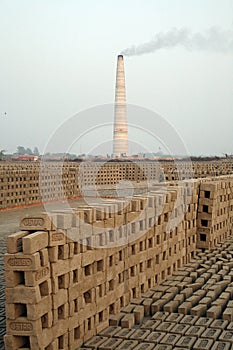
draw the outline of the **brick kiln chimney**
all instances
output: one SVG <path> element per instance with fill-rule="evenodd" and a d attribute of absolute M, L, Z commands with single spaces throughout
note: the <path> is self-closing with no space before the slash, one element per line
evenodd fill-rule
<path fill-rule="evenodd" d="M 126 110 L 126 100 L 125 85 L 124 66 L 124 62 L 123 55 L 118 55 L 117 66 L 116 78 L 115 97 L 114 125 L 113 148 L 113 154 L 115 157 L 119 157 L 123 155 L 128 155 L 128 130 Z"/>

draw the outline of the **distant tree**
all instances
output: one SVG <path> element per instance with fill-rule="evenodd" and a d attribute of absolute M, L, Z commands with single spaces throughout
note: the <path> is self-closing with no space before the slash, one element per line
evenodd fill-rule
<path fill-rule="evenodd" d="M 3 160 L 4 156 L 4 153 L 7 151 L 3 150 L 0 150 L 0 160 Z"/>
<path fill-rule="evenodd" d="M 31 155 L 33 155 L 33 153 L 31 149 L 29 148 L 26 149 L 26 154 Z"/>
<path fill-rule="evenodd" d="M 34 147 L 33 155 L 38 156 L 39 156 L 39 152 L 38 147 Z"/>
<path fill-rule="evenodd" d="M 22 146 L 18 146 L 17 148 L 17 152 L 15 152 L 19 155 L 25 155 L 26 153 L 26 151 L 24 147 Z"/>

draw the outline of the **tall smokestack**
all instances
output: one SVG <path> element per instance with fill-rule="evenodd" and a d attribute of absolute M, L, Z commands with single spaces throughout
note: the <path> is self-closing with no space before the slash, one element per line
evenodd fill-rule
<path fill-rule="evenodd" d="M 118 55 L 117 66 L 116 78 L 115 97 L 115 101 L 114 124 L 114 129 L 113 150 L 113 154 L 115 157 L 119 157 L 122 155 L 128 155 L 128 128 L 127 124 L 126 105 L 125 81 L 124 70 L 124 62 L 123 55 Z"/>

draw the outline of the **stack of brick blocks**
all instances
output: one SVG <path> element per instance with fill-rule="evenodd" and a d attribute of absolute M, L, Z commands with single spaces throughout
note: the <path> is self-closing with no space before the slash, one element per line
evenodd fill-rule
<path fill-rule="evenodd" d="M 233 210 L 233 180 L 231 179 L 222 181 L 208 181 L 200 183 L 200 193 L 198 206 L 197 241 L 197 247 L 207 249 L 212 248 L 218 244 L 219 242 L 223 242 L 228 236 L 232 234 Z"/>
<path fill-rule="evenodd" d="M 115 327 L 130 328 L 142 322 L 144 316 L 149 316 L 159 311 L 203 317 L 217 318 L 224 314 L 224 319 L 233 321 L 231 299 L 232 242 L 223 247 L 225 251 L 218 248 L 218 243 L 226 238 L 232 231 L 233 200 L 232 195 L 232 179 L 228 177 L 220 181 L 198 180 L 187 181 L 177 184 L 152 184 L 148 193 L 144 195 L 136 195 L 128 201 L 108 199 L 92 206 L 82 205 L 76 208 L 23 218 L 20 225 L 21 231 L 8 237 L 7 246 L 8 252 L 5 257 L 6 301 L 7 333 L 5 337 L 6 350 L 22 348 L 48 350 L 77 348 L 107 327 L 109 321 Z M 196 250 L 197 246 L 205 250 L 215 247 L 216 251 L 207 252 L 208 260 L 202 251 Z M 206 237 L 204 246 L 200 237 L 205 231 Z M 116 345 L 108 345 L 111 350 Z M 196 252 L 199 260 L 195 260 Z"/>
<path fill-rule="evenodd" d="M 0 166 L 0 208 L 5 208 L 29 205 L 37 203 L 74 197 L 79 195 L 79 188 L 77 182 L 77 169 L 69 163 L 53 163 L 53 162 L 40 165 L 39 163 L 23 163 L 21 162 L 17 163 L 13 162 L 5 164 L 4 161 Z"/>
<path fill-rule="evenodd" d="M 187 179 L 192 177 L 197 178 L 215 177 L 221 175 L 230 176 L 233 172 L 233 162 L 230 158 L 229 160 L 203 162 L 167 161 L 135 161 L 115 162 L 111 161 L 95 162 L 96 161 L 73 162 L 0 162 L 0 209 L 18 206 L 27 205 L 66 198 L 72 198 L 80 195 L 80 187 L 100 186 L 107 187 L 111 185 L 116 185 L 119 181 L 124 180 L 132 181 L 136 184 L 144 181 L 148 183 L 151 181 L 175 181 Z"/>
<path fill-rule="evenodd" d="M 175 271 L 189 261 L 195 254 L 195 239 L 193 242 L 195 219 L 194 209 L 197 201 L 195 185 L 192 193 L 187 185 L 180 187 L 172 186 L 166 190 L 162 188 L 152 191 L 145 196 L 135 195 L 129 202 L 106 200 L 104 205 L 96 204 L 94 208 L 83 205 L 70 211 L 42 214 L 35 217 L 24 217 L 21 221 L 21 231 L 8 237 L 7 244 L 8 252 L 5 256 L 7 333 L 5 340 L 6 349 L 17 349 L 21 347 L 28 349 L 74 349 L 103 329 L 107 327 L 109 316 L 119 314 L 120 310 L 128 305 L 130 301 L 163 281 Z M 128 326 L 140 321 L 144 314 L 144 306 L 134 306 L 134 314 L 124 315 L 121 324 Z M 167 228 L 172 211 L 175 221 L 183 212 L 185 203 L 177 200 L 178 192 L 189 202 L 189 211 L 182 216 L 177 226 Z M 174 296 L 171 292 L 168 297 L 169 301 Z"/>

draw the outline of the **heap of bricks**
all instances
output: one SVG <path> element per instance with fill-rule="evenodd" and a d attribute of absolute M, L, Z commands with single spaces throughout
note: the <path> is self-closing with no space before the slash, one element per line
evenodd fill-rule
<path fill-rule="evenodd" d="M 132 299 L 140 297 L 142 293 L 162 282 L 167 277 L 190 260 L 194 256 L 195 246 L 195 207 L 197 203 L 197 184 L 194 183 L 194 191 L 190 191 L 190 186 L 158 188 L 145 196 L 135 196 L 129 203 L 107 200 L 104 205 L 95 204 L 95 208 L 84 206 L 64 212 L 44 214 L 34 217 L 26 217 L 21 220 L 21 231 L 8 237 L 7 244 L 8 252 L 5 257 L 6 301 L 7 333 L 5 337 L 5 349 L 9 350 L 21 348 L 28 349 L 74 349 L 108 326 L 109 315 L 117 315 L 121 308 L 127 307 Z M 144 306 L 135 307 L 133 317 L 127 315 L 121 322 L 128 326 L 140 321 L 144 313 Z M 177 218 L 179 222 L 168 230 L 168 222 Z M 183 213 L 187 201 L 189 205 L 189 211 L 179 219 L 179 215 Z M 186 202 L 176 200 L 179 192 Z"/>

